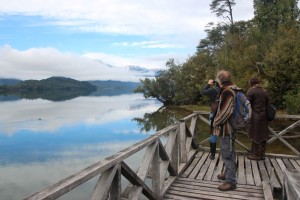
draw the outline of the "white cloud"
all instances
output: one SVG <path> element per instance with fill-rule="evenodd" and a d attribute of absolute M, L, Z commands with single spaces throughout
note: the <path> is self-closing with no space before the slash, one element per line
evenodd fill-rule
<path fill-rule="evenodd" d="M 50 20 L 52 24 L 63 26 L 73 26 L 83 31 L 89 31 L 105 33 L 112 33 L 138 35 L 174 35 L 175 38 L 186 37 L 185 40 L 199 38 L 208 22 L 217 20 L 215 14 L 211 13 L 209 5 L 210 1 L 188 0 L 184 1 L 180 0 L 168 1 L 154 0 L 156 1 L 138 0 L 133 0 L 124 2 L 123 0 L 115 0 L 105 1 L 91 0 L 87 2 L 84 0 L 53 0 L 49 1 L 27 0 L 25 4 L 20 4 L 20 0 L 14 0 L 6 1 L 2 0 L 0 11 L 1 13 L 12 14 L 17 14 L 41 16 Z M 246 0 L 239 0 L 234 8 L 234 17 L 237 19 L 249 19 L 253 14 L 252 1 Z"/>
<path fill-rule="evenodd" d="M 128 66 L 133 65 L 138 66 L 145 67 L 149 69 L 165 69 L 165 65 L 167 61 L 171 58 L 176 58 L 177 61 L 181 63 L 183 62 L 185 58 L 184 56 L 177 53 L 166 53 L 164 54 L 134 57 L 125 57 L 117 56 L 109 54 L 96 52 L 89 52 L 82 55 L 85 57 L 96 60 L 99 60 L 105 63 L 108 63 L 115 66 Z"/>
<path fill-rule="evenodd" d="M 8 75 L 12 78 L 28 79 L 29 76 L 32 79 L 41 79 L 53 76 L 63 76 L 73 78 L 79 80 L 110 80 L 133 81 L 138 81 L 140 77 L 130 72 L 124 67 L 118 67 L 107 65 L 101 62 L 86 57 L 68 53 L 61 52 L 52 48 L 33 48 L 22 51 L 13 48 L 7 45 L 0 48 L 0 67 L 1 65 L 0 77 L 8 77 Z"/>
<path fill-rule="evenodd" d="M 162 41 L 142 41 L 140 42 L 131 42 L 113 43 L 113 45 L 122 46 L 141 47 L 139 48 L 182 48 L 182 45 L 177 44 L 169 44 Z"/>

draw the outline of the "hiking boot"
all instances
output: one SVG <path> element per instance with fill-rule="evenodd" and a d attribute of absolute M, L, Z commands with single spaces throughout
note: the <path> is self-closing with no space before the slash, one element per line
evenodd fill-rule
<path fill-rule="evenodd" d="M 246 157 L 250 160 L 261 160 L 261 157 L 259 156 L 253 155 L 251 155 Z"/>
<path fill-rule="evenodd" d="M 228 191 L 236 189 L 236 184 L 232 183 L 226 183 L 228 182 L 224 183 L 218 186 L 218 189 L 222 191 Z"/>
<path fill-rule="evenodd" d="M 226 175 L 223 173 L 219 174 L 218 173 L 217 178 L 221 180 L 226 180 Z"/>

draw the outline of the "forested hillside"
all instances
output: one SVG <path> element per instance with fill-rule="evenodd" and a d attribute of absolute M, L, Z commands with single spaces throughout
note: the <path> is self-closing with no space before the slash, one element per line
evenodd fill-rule
<path fill-rule="evenodd" d="M 286 109 L 290 114 L 300 113 L 300 54 L 299 9 L 297 5 L 298 0 L 254 0 L 254 18 L 248 21 L 236 21 L 234 18 L 234 5 L 239 1 L 229 0 L 211 0 L 211 11 L 219 17 L 220 21 L 208 23 L 207 34 L 206 38 L 200 38 L 199 44 L 195 44 L 196 52 L 183 63 L 175 63 L 176 58 L 170 59 L 166 64 L 167 70 L 162 71 L 153 79 L 147 78 L 141 81 L 142 85 L 136 89 L 136 92 L 142 92 L 146 98 L 152 97 L 158 99 L 166 105 L 191 104 L 205 103 L 206 99 L 201 93 L 202 88 L 208 79 L 214 78 L 218 70 L 223 69 L 229 70 L 232 74 L 233 82 L 247 91 L 249 87 L 248 80 L 252 77 L 256 76 L 260 78 L 264 87 L 268 90 L 272 102 L 280 109 Z"/>
<path fill-rule="evenodd" d="M 17 97 L 22 98 L 31 99 L 35 99 L 39 98 L 46 99 L 54 101 L 62 101 L 74 98 L 80 96 L 85 96 L 89 94 L 97 89 L 97 87 L 93 85 L 86 81 L 80 81 L 69 78 L 61 77 L 51 77 L 46 79 L 40 80 L 29 80 L 21 81 L 15 84 L 10 85 L 4 84 L 6 85 L 0 85 L 0 94 L 5 96 L 9 99 Z"/>
<path fill-rule="evenodd" d="M 62 77 L 50 77 L 50 78 L 39 80 L 30 80 L 20 81 L 19 83 L 12 85 L 4 85 L 0 86 L 0 91 L 13 91 L 32 92 L 53 91 L 68 91 L 83 90 L 92 92 L 92 91 L 96 90 L 96 86 L 93 85 L 86 81 L 79 81 L 74 79 Z"/>

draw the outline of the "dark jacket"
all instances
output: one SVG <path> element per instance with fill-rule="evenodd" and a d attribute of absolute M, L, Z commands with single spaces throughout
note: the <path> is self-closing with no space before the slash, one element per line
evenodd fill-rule
<path fill-rule="evenodd" d="M 256 85 L 249 89 L 247 93 L 247 97 L 251 104 L 252 110 L 252 114 L 251 125 L 249 129 L 248 134 L 249 138 L 256 143 L 260 143 L 268 139 L 268 123 L 266 113 L 266 108 L 269 102 L 268 95 L 267 91 L 259 85 Z"/>
<path fill-rule="evenodd" d="M 210 100 L 211 106 L 211 112 L 214 113 L 216 111 L 218 104 L 216 100 L 220 91 L 220 88 L 218 84 L 216 82 L 216 86 L 215 87 L 211 87 L 211 85 L 207 84 L 204 88 L 202 92 L 203 94 L 208 96 Z"/>

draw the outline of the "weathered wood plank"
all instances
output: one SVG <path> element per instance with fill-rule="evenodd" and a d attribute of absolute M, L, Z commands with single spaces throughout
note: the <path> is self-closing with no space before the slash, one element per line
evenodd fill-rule
<path fill-rule="evenodd" d="M 159 143 L 159 154 L 162 161 L 161 166 L 162 164 L 160 172 L 162 175 L 163 177 L 166 173 L 168 169 L 169 171 L 169 173 L 173 176 L 174 176 L 178 173 L 175 172 L 178 170 L 174 168 L 176 167 L 174 167 L 172 162 L 170 162 L 170 158 L 168 154 L 165 150 L 160 140 L 158 141 Z M 166 161 L 168 162 L 163 162 Z"/>
<path fill-rule="evenodd" d="M 110 200 L 117 200 L 121 199 L 121 166 L 122 165 L 118 164 L 118 168 L 116 173 L 113 179 L 113 181 L 111 185 L 110 192 Z"/>
<path fill-rule="evenodd" d="M 290 159 L 285 158 L 283 159 L 282 160 L 287 169 L 294 169 L 294 168 L 290 161 L 288 160 Z"/>
<path fill-rule="evenodd" d="M 192 162 L 184 172 L 181 176 L 184 177 L 188 177 L 192 171 L 196 166 L 200 159 L 203 154 L 203 152 L 198 152 L 193 161 Z"/>
<path fill-rule="evenodd" d="M 198 187 L 202 188 L 203 186 L 203 190 L 210 190 L 218 191 L 217 187 L 220 185 L 220 182 L 206 181 L 205 180 L 191 179 L 183 178 L 185 179 L 179 178 L 174 182 L 174 185 L 177 185 L 182 184 L 187 186 L 181 186 L 184 187 Z M 226 191 L 226 192 L 234 194 L 237 194 L 243 192 L 249 192 L 254 193 L 254 196 L 258 196 L 263 197 L 262 187 L 260 186 L 255 186 L 241 185 L 237 185 L 237 188 L 234 190 L 230 191 Z"/>
<path fill-rule="evenodd" d="M 206 176 L 206 172 L 207 172 L 211 162 L 211 159 L 207 158 L 204 162 L 200 171 L 196 177 L 196 179 L 200 179 L 200 180 L 204 179 L 205 174 Z"/>
<path fill-rule="evenodd" d="M 155 152 L 159 142 L 157 141 L 154 142 L 148 146 L 147 147 L 144 155 L 140 163 L 140 165 L 137 171 L 136 175 L 143 181 L 146 179 L 148 173 L 151 166 L 152 161 L 155 154 L 153 153 Z M 129 184 L 123 193 L 124 198 L 125 197 L 129 197 L 132 199 L 137 199 L 142 191 L 142 188 L 140 187 L 133 186 Z"/>
<path fill-rule="evenodd" d="M 249 198 L 254 199 L 263 199 L 263 197 L 253 197 L 254 193 L 252 192 L 243 192 L 233 191 L 221 192 L 216 188 L 215 188 L 211 190 L 207 187 L 195 187 L 185 184 L 181 184 L 183 185 L 179 185 L 179 187 L 171 186 L 170 191 L 167 193 L 175 193 L 184 196 L 191 197 L 196 198 L 194 197 L 199 197 L 205 199 L 221 199 L 230 198 L 243 199 L 248 200 Z"/>
<path fill-rule="evenodd" d="M 279 179 L 280 184 L 282 187 L 283 183 L 283 173 L 277 162 L 274 158 L 271 158 L 270 160 L 277 175 Z"/>
<path fill-rule="evenodd" d="M 176 142 L 177 132 L 175 131 L 171 131 L 173 132 L 170 132 L 168 137 L 167 140 L 167 141 L 164 148 L 169 158 L 171 157 L 175 142 Z"/>
<path fill-rule="evenodd" d="M 216 153 L 215 155 L 215 159 L 211 161 L 210 165 L 209 166 L 206 174 L 204 178 L 204 180 L 212 180 L 212 178 L 216 164 L 217 164 L 217 158 L 219 157 L 219 153 Z"/>
<path fill-rule="evenodd" d="M 261 182 L 260 174 L 258 168 L 257 161 L 251 160 L 251 163 L 253 174 L 255 185 L 260 186 L 261 186 L 262 183 Z"/>
<path fill-rule="evenodd" d="M 180 120 L 179 125 L 179 134 L 180 142 L 179 140 L 180 148 L 180 163 L 185 163 L 187 162 L 187 158 L 186 143 L 186 125 L 184 121 Z"/>
<path fill-rule="evenodd" d="M 278 138 L 280 138 L 280 137 L 294 128 L 300 125 L 300 120 L 298 120 L 298 121 L 294 123 L 277 134 L 276 133 L 276 137 L 273 137 L 267 141 L 267 144 L 269 144 Z"/>
<path fill-rule="evenodd" d="M 264 163 L 266 163 L 262 160 L 260 160 L 259 162 L 258 160 L 259 172 L 260 172 L 262 181 L 266 181 L 268 182 L 270 181 L 267 170 Z"/>
<path fill-rule="evenodd" d="M 158 145 L 156 145 L 156 147 L 153 158 L 152 163 L 152 169 L 151 167 L 153 173 L 152 174 L 152 185 L 153 193 L 155 194 L 155 198 L 158 199 L 160 199 L 161 190 L 162 186 L 161 180 L 165 180 L 163 178 L 165 177 L 165 173 L 164 171 L 162 175 L 160 169 L 160 151 L 161 153 L 163 148 L 164 149 L 160 142 L 160 140 L 158 140 Z M 163 154 L 166 155 L 166 154 L 167 153 Z"/>
<path fill-rule="evenodd" d="M 295 160 L 300 166 L 300 159 L 295 159 Z"/>
<path fill-rule="evenodd" d="M 252 169 L 250 160 L 246 158 L 245 160 L 246 174 L 246 183 L 249 185 L 254 185 L 254 182 Z"/>
<path fill-rule="evenodd" d="M 274 172 L 274 168 L 272 167 L 270 159 L 266 157 L 264 162 L 266 166 L 267 171 L 270 178 L 271 178 L 271 174 L 270 171 L 272 168 Z M 272 181 L 272 186 L 275 188 L 279 190 L 280 188 L 281 190 L 281 186 L 277 177 L 275 176 Z"/>
<path fill-rule="evenodd" d="M 237 181 L 237 183 L 240 184 L 246 184 L 245 168 L 245 164 L 244 163 L 245 159 L 244 155 L 239 155 L 238 158 L 238 163 L 237 178 L 238 176 Z"/>
<path fill-rule="evenodd" d="M 167 180 L 165 180 L 162 190 L 161 196 L 162 195 L 163 196 L 167 191 L 176 179 L 177 178 L 173 176 L 169 176 Z"/>
<path fill-rule="evenodd" d="M 217 177 L 218 174 L 222 173 L 224 165 L 224 163 L 221 157 L 221 154 L 219 154 L 219 157 L 214 158 L 219 161 L 218 162 L 218 163 L 215 171 L 212 178 L 213 181 L 219 181 L 219 179 Z"/>
<path fill-rule="evenodd" d="M 264 194 L 264 199 L 267 200 L 273 200 L 273 197 L 271 188 L 269 182 L 265 181 L 262 181 L 263 190 Z"/>
<path fill-rule="evenodd" d="M 195 131 L 197 123 L 197 121 L 198 117 L 196 116 L 192 117 L 192 118 L 189 130 L 191 131 L 193 139 L 195 136 Z"/>
<path fill-rule="evenodd" d="M 91 200 L 102 200 L 107 199 L 111 185 L 112 182 L 118 169 L 118 165 L 117 165 L 109 169 L 102 173 L 95 187 L 92 195 Z"/>
<path fill-rule="evenodd" d="M 300 165 L 298 165 L 298 163 L 293 159 L 289 159 L 289 160 L 295 169 L 300 170 Z"/>
<path fill-rule="evenodd" d="M 195 178 L 198 174 L 199 173 L 201 168 L 202 168 L 202 166 L 207 158 L 209 154 L 208 152 L 205 152 L 202 156 L 200 160 L 196 166 L 188 177 L 191 178 Z"/>
<path fill-rule="evenodd" d="M 139 179 L 141 178 L 137 176 L 135 172 L 130 169 L 130 168 L 126 163 L 122 162 L 121 163 L 121 174 L 132 184 L 139 187 L 133 187 L 134 189 L 133 191 L 139 192 L 139 189 L 142 189 L 143 194 L 150 199 L 156 200 L 155 199 L 155 195 L 149 187 L 145 184 L 143 180 Z"/>
<path fill-rule="evenodd" d="M 282 159 L 278 158 L 276 158 L 276 160 L 278 164 L 281 169 L 281 171 L 283 171 L 287 168 L 286 167 Z"/>

